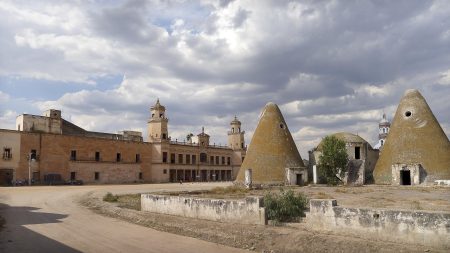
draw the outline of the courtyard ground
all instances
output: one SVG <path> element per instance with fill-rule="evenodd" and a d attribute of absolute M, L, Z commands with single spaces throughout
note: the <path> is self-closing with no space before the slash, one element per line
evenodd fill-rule
<path fill-rule="evenodd" d="M 243 249 L 253 250 L 259 252 L 450 252 L 441 246 L 431 247 L 393 241 L 380 241 L 369 239 L 363 235 L 345 232 L 339 233 L 316 230 L 303 222 L 284 227 L 230 224 L 143 212 L 127 208 L 137 206 L 136 197 L 117 203 L 103 202 L 102 197 L 108 192 L 121 195 L 152 192 L 185 191 L 200 191 L 229 186 L 231 183 L 201 183 L 191 184 L 174 184 L 111 185 L 20 187 L 0 187 L 0 214 L 5 220 L 4 228 L 0 230 L 0 252 L 238 252 Z M 292 190 L 304 192 L 309 198 L 337 198 L 338 205 L 347 206 L 398 209 L 418 209 L 450 212 L 450 188 L 382 187 L 378 186 L 352 187 L 307 187 L 293 187 Z M 244 194 L 264 194 L 265 190 L 256 190 Z"/>
<path fill-rule="evenodd" d="M 129 194 L 120 196 L 117 203 L 113 204 L 102 201 L 93 195 L 87 196 L 83 199 L 83 205 L 87 206 L 101 214 L 122 219 L 159 230 L 197 238 L 234 247 L 264 252 L 441 252 L 445 252 L 449 250 L 436 245 L 436 247 L 428 247 L 417 244 L 403 243 L 396 241 L 378 241 L 365 235 L 357 234 L 348 231 L 334 232 L 318 230 L 303 221 L 299 223 L 288 224 L 284 226 L 268 226 L 229 224 L 138 211 L 140 207 L 140 194 Z M 308 198 L 334 198 L 338 200 L 338 204 L 343 206 L 413 210 L 450 211 L 450 189 L 434 187 L 402 187 L 380 186 L 348 187 L 306 186 L 308 187 L 283 187 L 284 189 L 289 188 L 295 191 L 304 193 Z M 225 198 L 240 198 L 250 195 L 263 195 L 269 191 L 279 191 L 281 188 L 246 191 L 230 191 L 222 187 L 216 187 L 211 191 L 194 191 L 194 195 L 200 197 Z M 184 195 L 191 195 L 192 192 L 180 192 Z M 175 192 L 161 191 L 165 194 L 173 194 Z"/>

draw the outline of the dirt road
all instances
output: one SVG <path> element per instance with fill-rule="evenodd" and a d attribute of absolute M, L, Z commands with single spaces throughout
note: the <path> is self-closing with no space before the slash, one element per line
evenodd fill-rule
<path fill-rule="evenodd" d="M 107 192 L 120 193 L 147 192 L 166 190 L 198 190 L 227 185 L 216 183 L 208 184 L 167 184 L 79 186 L 27 187 L 0 187 L 0 215 L 7 221 L 0 233 L 0 252 L 244 252 L 241 250 L 195 239 L 158 231 L 119 220 L 98 215 L 78 205 L 78 198 L 90 192 L 101 195 Z"/>

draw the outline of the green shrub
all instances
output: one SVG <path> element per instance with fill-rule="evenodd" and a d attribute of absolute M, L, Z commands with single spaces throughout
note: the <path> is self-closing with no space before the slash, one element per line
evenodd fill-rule
<path fill-rule="evenodd" d="M 274 220 L 278 222 L 295 221 L 300 217 L 305 216 L 304 212 L 306 208 L 308 202 L 305 196 L 301 193 L 295 193 L 291 190 L 283 191 L 285 190 L 281 189 L 281 193 L 277 194 L 269 192 L 264 197 L 264 207 L 265 205 L 267 215 L 269 220 Z"/>
<path fill-rule="evenodd" d="M 113 194 L 109 192 L 103 197 L 103 201 L 110 202 L 116 202 L 118 201 L 118 197 L 117 195 L 113 195 Z"/>

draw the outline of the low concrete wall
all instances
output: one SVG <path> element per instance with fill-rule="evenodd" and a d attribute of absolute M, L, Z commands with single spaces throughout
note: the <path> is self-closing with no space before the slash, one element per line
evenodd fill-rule
<path fill-rule="evenodd" d="M 263 225 L 267 224 L 267 220 L 264 207 L 263 209 L 263 197 L 248 197 L 243 200 L 232 200 L 212 199 L 177 196 L 158 195 L 148 194 L 141 194 L 141 210 L 158 213 L 181 216 L 193 218 L 225 222 L 248 224 L 259 224 Z"/>
<path fill-rule="evenodd" d="M 346 228 L 356 231 L 363 236 L 372 238 L 377 237 L 383 240 L 394 241 L 401 240 L 407 242 L 413 242 L 425 245 L 450 247 L 450 213 L 431 212 L 421 211 L 407 211 L 374 209 L 349 208 L 337 206 L 336 200 L 310 200 L 310 212 L 307 216 L 307 220 L 313 226 L 330 230 Z"/>

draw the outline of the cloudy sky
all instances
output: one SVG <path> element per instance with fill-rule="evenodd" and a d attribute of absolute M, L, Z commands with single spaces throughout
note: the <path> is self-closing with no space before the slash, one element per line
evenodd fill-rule
<path fill-rule="evenodd" d="M 196 1 L 164 0 L 77 0 L 69 1 L 47 0 L 1 0 L 0 5 L 0 128 L 13 129 L 16 115 L 24 113 L 39 114 L 49 108 L 61 109 L 65 118 L 88 130 L 112 132 L 128 129 L 144 131 L 144 135 L 150 107 L 158 97 L 168 110 L 170 136 L 182 140 L 188 132 L 198 133 L 203 125 L 212 138 L 212 142 L 225 144 L 229 123 L 236 114 L 243 123 L 248 143 L 256 126 L 261 109 L 269 101 L 279 104 L 303 158 L 327 134 L 342 131 L 357 133 L 374 145 L 377 140 L 377 125 L 384 110 L 391 119 L 402 95 L 407 88 L 420 89 L 448 136 L 450 131 L 450 1 L 410 1 L 360 1 L 202 0 Z"/>

